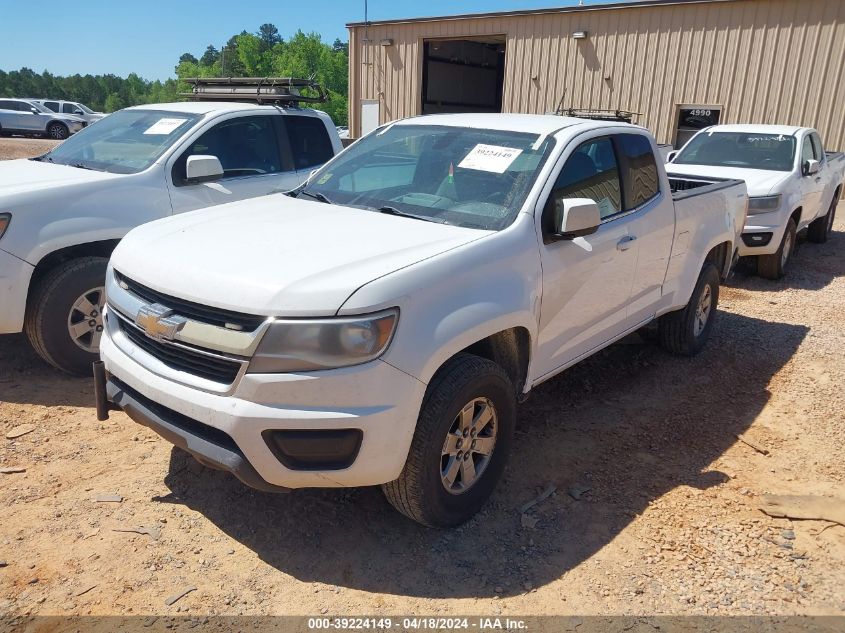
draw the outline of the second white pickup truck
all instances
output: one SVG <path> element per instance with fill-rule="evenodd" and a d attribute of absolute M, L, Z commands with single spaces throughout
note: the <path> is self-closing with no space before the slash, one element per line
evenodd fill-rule
<path fill-rule="evenodd" d="M 106 327 L 95 372 L 98 416 L 116 406 L 209 466 L 230 471 L 247 484 L 263 490 L 284 491 L 291 488 L 382 485 L 388 499 L 399 511 L 428 526 L 452 526 L 470 518 L 489 497 L 506 463 L 515 428 L 517 399 L 564 369 L 657 318 L 662 345 L 673 352 L 692 355 L 701 349 L 713 325 L 721 279 L 729 273 L 747 209 L 745 183 L 730 180 L 673 194 L 651 136 L 643 127 L 552 116 L 471 114 L 418 117 L 384 126 L 348 148 L 289 195 L 274 195 L 174 217 L 133 230 L 115 249 L 107 275 Z"/>
<path fill-rule="evenodd" d="M 97 356 L 103 324 L 101 314 L 106 264 L 113 247 L 130 229 L 149 221 L 200 208 L 291 189 L 302 183 L 314 168 L 326 162 L 343 148 L 331 119 L 324 113 L 304 108 L 240 103 L 190 103 L 152 104 L 124 109 L 79 132 L 51 151 L 36 158 L 0 162 L 0 334 L 25 331 L 35 350 L 49 363 L 67 372 L 86 373 Z"/>
<path fill-rule="evenodd" d="M 734 178 L 746 181 L 750 198 L 747 222 L 739 246 L 740 256 L 756 257 L 758 274 L 769 279 L 779 279 L 784 275 L 795 247 L 797 233 L 806 228 L 809 242 L 825 243 L 832 228 L 845 174 L 845 154 L 824 151 L 818 132 L 810 128 L 770 125 L 722 125 L 705 128 L 690 139 L 680 151 L 670 153 L 667 168 L 671 178 L 676 175 L 689 181 L 701 178 Z"/>

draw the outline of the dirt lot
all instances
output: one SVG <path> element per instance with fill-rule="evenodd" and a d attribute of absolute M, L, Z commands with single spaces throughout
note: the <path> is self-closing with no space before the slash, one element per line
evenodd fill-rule
<path fill-rule="evenodd" d="M 39 155 L 55 147 L 60 142 L 47 139 L 28 138 L 18 137 L 0 137 L 0 156 L 3 159 L 9 159 L 24 158 Z"/>
<path fill-rule="evenodd" d="M 844 498 L 845 385 L 845 212 L 826 245 L 801 244 L 788 279 L 775 283 L 740 274 L 723 290 L 720 315 L 707 349 L 695 359 L 674 358 L 638 337 L 615 346 L 537 389 L 520 411 L 518 437 L 505 480 L 486 509 L 469 524 L 449 532 L 418 527 L 392 510 L 377 490 L 301 491 L 279 497 L 247 490 L 231 476 L 204 469 L 120 413 L 99 424 L 93 412 L 91 380 L 63 376 L 42 364 L 19 335 L 0 337 L 0 467 L 24 467 L 26 472 L 0 475 L 0 614 L 481 614 L 845 614 L 845 527 L 825 522 L 768 518 L 757 509 L 760 494 L 824 494 Z M 518 509 L 550 484 L 557 490 L 522 517 Z M 169 607 L 164 600 L 191 585 L 197 589 Z M 737 440 L 738 433 L 770 452 L 766 456 Z M 35 429 L 13 440 L 5 435 L 23 424 Z M 121 495 L 121 503 L 94 501 L 105 494 Z M 127 532 L 142 525 L 150 534 Z"/>

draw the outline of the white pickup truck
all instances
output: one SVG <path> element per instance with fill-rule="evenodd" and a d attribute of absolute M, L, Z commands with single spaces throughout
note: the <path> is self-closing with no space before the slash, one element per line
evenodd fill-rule
<path fill-rule="evenodd" d="M 97 355 L 102 328 L 103 290 L 107 260 L 115 245 L 130 229 L 149 221 L 195 209 L 294 188 L 343 147 L 330 117 L 316 110 L 237 103 L 202 103 L 159 104 L 125 109 L 76 134 L 50 152 L 34 159 L 0 162 L 0 334 L 25 331 L 35 350 L 47 361 L 66 372 L 88 373 Z"/>
<path fill-rule="evenodd" d="M 825 243 L 831 230 L 845 175 L 845 154 L 825 152 L 818 134 L 814 129 L 789 126 L 763 125 L 721 125 L 706 128 L 691 138 L 680 151 L 670 153 L 667 168 L 671 179 L 675 174 L 689 180 L 712 177 L 739 179 L 746 181 L 750 198 L 747 221 L 739 248 L 740 256 L 757 256 L 757 270 L 762 277 L 778 279 L 784 275 L 795 246 L 797 233 L 806 228 L 809 242 Z"/>
<path fill-rule="evenodd" d="M 541 115 L 472 114 L 423 116 L 383 126 L 350 147 L 316 173 L 299 190 L 168 218 L 133 230 L 114 250 L 107 276 L 106 330 L 101 343 L 102 362 L 94 365 L 98 417 L 104 419 L 115 406 L 212 467 L 230 471 L 247 484 L 263 490 L 284 491 L 292 488 L 382 485 L 391 504 L 410 517 L 429 526 L 450 526 L 469 519 L 490 495 L 507 459 L 516 421 L 515 403 L 535 386 L 656 318 L 664 347 L 681 354 L 695 354 L 709 337 L 722 279 L 729 273 L 747 209 L 745 183 L 730 180 L 673 194 L 650 133 L 638 126 Z"/>

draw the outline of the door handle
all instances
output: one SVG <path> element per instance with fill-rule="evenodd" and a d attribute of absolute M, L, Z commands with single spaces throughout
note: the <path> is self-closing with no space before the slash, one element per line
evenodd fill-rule
<path fill-rule="evenodd" d="M 617 244 L 617 250 L 621 251 L 625 251 L 632 247 L 634 242 L 637 238 L 634 236 L 629 236 L 622 237 Z"/>

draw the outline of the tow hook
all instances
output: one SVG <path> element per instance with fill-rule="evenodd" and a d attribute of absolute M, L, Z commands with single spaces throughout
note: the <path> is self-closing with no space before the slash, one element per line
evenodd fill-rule
<path fill-rule="evenodd" d="M 108 400 L 106 392 L 106 374 L 103 361 L 98 360 L 93 362 L 93 371 L 96 413 L 98 421 L 104 421 L 109 419 L 109 410 L 116 410 L 119 408 Z"/>

